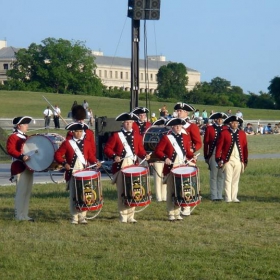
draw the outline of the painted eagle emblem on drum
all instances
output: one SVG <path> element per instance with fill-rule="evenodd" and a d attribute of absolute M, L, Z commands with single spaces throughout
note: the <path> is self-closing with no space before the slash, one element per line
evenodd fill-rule
<path fill-rule="evenodd" d="M 93 190 L 91 185 L 90 184 L 86 184 L 84 187 L 84 203 L 88 206 L 89 206 L 95 203 L 97 196 L 95 191 Z"/>
<path fill-rule="evenodd" d="M 190 181 L 189 179 L 185 179 L 187 180 L 183 181 L 182 190 L 182 197 L 187 201 L 189 201 L 195 197 L 195 189 L 191 186 Z"/>
<path fill-rule="evenodd" d="M 138 201 L 142 200 L 145 195 L 145 191 L 144 187 L 140 184 L 140 178 L 137 178 L 137 179 L 133 181 L 133 184 L 131 194 L 132 198 L 136 201 Z"/>

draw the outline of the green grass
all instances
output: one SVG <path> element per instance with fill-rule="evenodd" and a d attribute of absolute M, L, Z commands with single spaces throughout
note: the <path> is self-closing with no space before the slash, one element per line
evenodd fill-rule
<path fill-rule="evenodd" d="M 80 104 L 82 104 L 85 98 L 93 110 L 94 114 L 98 116 L 106 116 L 112 118 L 118 116 L 121 112 L 126 112 L 130 110 L 130 100 L 122 99 L 115 99 L 102 97 L 81 95 L 59 94 L 50 93 L 32 92 L 8 91 L 1 90 L 0 93 L 1 104 L 0 102 L 0 118 L 12 118 L 18 115 L 29 115 L 35 118 L 42 118 L 44 110 L 48 104 L 43 98 L 42 96 L 44 96 L 50 101 L 52 105 L 58 104 L 62 111 L 62 115 L 65 119 L 72 105 L 75 100 Z M 264 120 L 273 120 L 280 121 L 280 110 L 274 110 L 241 108 L 245 120 L 259 119 Z M 203 108 L 207 110 L 208 114 L 213 110 L 226 112 L 228 109 L 232 109 L 233 115 L 239 108 L 232 107 L 230 108 L 227 107 L 191 104 L 202 112 Z M 158 109 L 162 107 L 166 102 L 151 102 L 147 105 L 151 112 L 155 112 L 158 117 L 159 114 Z M 173 111 L 174 103 L 166 103 L 168 109 L 171 114 Z M 139 106 L 146 106 L 146 101 L 139 101 Z"/>
<path fill-rule="evenodd" d="M 279 279 L 280 275 L 279 261 L 280 253 L 280 229 L 279 206 L 280 197 L 279 180 L 279 160 L 251 160 L 247 169 L 241 177 L 239 195 L 242 202 L 238 204 L 214 203 L 209 200 L 209 176 L 205 163 L 199 161 L 202 196 L 202 202 L 194 211 L 192 215 L 181 222 L 171 223 L 167 221 L 166 207 L 165 203 L 152 202 L 148 208 L 136 214 L 137 224 L 121 224 L 118 220 L 116 190 L 107 180 L 103 182 L 103 192 L 105 203 L 99 216 L 86 226 L 74 226 L 69 223 L 68 196 L 64 184 L 34 185 L 30 208 L 30 216 L 35 217 L 37 223 L 17 222 L 12 219 L 13 211 L 14 186 L 0 188 L 1 203 L 0 208 L 0 271 L 1 279 L 28 279 L 191 279 Z"/>

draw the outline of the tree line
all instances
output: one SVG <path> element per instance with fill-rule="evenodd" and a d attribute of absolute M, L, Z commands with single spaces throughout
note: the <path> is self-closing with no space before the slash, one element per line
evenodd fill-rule
<path fill-rule="evenodd" d="M 0 89 L 11 90 L 34 91 L 89 95 L 105 96 L 115 98 L 130 98 L 130 92 L 126 92 L 121 89 L 106 89 L 101 80 L 95 73 L 96 66 L 94 57 L 82 41 L 71 41 L 62 39 L 46 38 L 39 44 L 32 43 L 27 49 L 20 49 L 16 54 L 16 59 L 13 63 L 13 68 L 7 71 L 8 81 L 4 85 L 0 85 Z M 188 85 L 187 69 L 183 63 L 170 63 L 160 67 L 157 76 L 158 86 L 156 94 L 140 94 L 139 99 L 145 99 L 168 102 L 176 102 L 179 100 L 188 103 L 206 105 L 214 105 L 255 108 L 264 109 L 280 109 L 280 77 L 277 76 L 272 79 L 268 88 L 268 93 L 262 92 L 258 94 L 250 92 L 246 95 L 240 86 L 232 86 L 231 82 L 219 77 L 214 78 L 209 82 L 203 82 L 199 83 L 191 90 L 187 90 L 186 86 Z"/>

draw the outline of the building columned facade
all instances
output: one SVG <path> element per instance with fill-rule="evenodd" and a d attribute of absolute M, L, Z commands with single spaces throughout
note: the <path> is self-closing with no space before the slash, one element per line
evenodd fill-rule
<path fill-rule="evenodd" d="M 127 90 L 125 91 L 130 91 L 131 81 L 131 58 L 104 56 L 102 52 L 93 51 L 92 53 L 95 58 L 96 69 L 95 73 L 101 80 L 104 85 L 109 89 L 117 88 Z M 149 93 L 154 93 L 157 88 L 157 74 L 160 67 L 172 62 L 166 60 L 164 56 L 149 56 L 146 63 L 146 68 L 144 59 L 139 59 L 139 92 L 144 93 L 148 89 Z M 7 80 L 6 71 L 12 68 L 12 62 L 16 59 L 15 54 L 20 48 L 7 47 L 7 41 L 0 41 L 0 83 L 3 83 Z M 186 89 L 191 90 L 198 83 L 200 83 L 200 72 L 187 67 L 188 84 Z"/>

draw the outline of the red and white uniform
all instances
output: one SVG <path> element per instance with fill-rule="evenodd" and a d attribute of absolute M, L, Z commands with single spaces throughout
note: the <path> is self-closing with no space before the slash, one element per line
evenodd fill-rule
<path fill-rule="evenodd" d="M 199 150 L 202 146 L 202 143 L 199 129 L 197 125 L 193 123 L 191 123 L 186 120 L 187 122 L 183 127 L 184 130 L 189 133 L 191 143 L 190 144 L 192 149 L 193 147 L 194 152 Z"/>
<path fill-rule="evenodd" d="M 27 140 L 28 136 L 24 134 L 20 131 L 16 131 L 10 135 L 7 141 L 6 147 L 8 154 L 12 156 L 14 161 L 11 166 L 11 175 L 17 175 L 16 191 L 15 200 L 15 220 L 28 220 L 32 219 L 28 217 L 29 208 L 29 204 L 33 183 L 33 172 L 28 169 L 23 162 L 22 147 Z"/>
<path fill-rule="evenodd" d="M 120 215 L 121 221 L 128 222 L 134 220 L 135 207 L 129 207 L 123 204 L 124 183 L 124 179 L 120 169 L 138 162 L 136 162 L 129 158 L 125 158 L 127 153 L 124 147 L 122 140 L 121 140 L 118 132 L 111 135 L 106 144 L 104 148 L 104 154 L 109 158 L 113 159 L 117 156 L 125 159 L 119 162 L 114 162 L 112 166 L 112 172 L 114 175 L 114 182 L 116 182 L 118 195 L 118 208 Z M 126 132 L 128 131 L 120 130 L 125 136 L 127 143 L 130 147 L 133 154 L 143 159 L 147 154 L 143 146 L 142 140 L 142 136 L 132 130 L 131 132 Z"/>
<path fill-rule="evenodd" d="M 211 200 L 221 200 L 223 199 L 222 195 L 224 186 L 224 174 L 221 169 L 216 168 L 216 161 L 215 156 L 217 140 L 222 130 L 228 128 L 227 126 L 221 125 L 214 123 L 213 125 L 209 125 L 207 126 L 205 131 L 203 143 L 204 143 L 204 157 L 209 166 L 210 172 L 210 190 Z"/>
<path fill-rule="evenodd" d="M 144 136 L 145 133 L 148 128 L 151 127 L 151 123 L 149 122 L 144 122 L 136 121 L 134 122 L 132 127 L 135 132 L 143 136 Z"/>
<path fill-rule="evenodd" d="M 244 164 L 248 165 L 247 164 L 248 160 L 248 151 L 246 135 L 244 131 L 238 129 L 234 131 L 230 128 L 229 128 L 222 131 L 219 138 L 218 138 L 215 157 L 217 162 L 223 161 L 224 164 L 222 168 L 224 172 L 225 176 L 224 180 L 225 194 L 225 202 L 240 202 L 237 198 L 239 179 L 240 179 L 240 175 L 244 170 Z"/>

